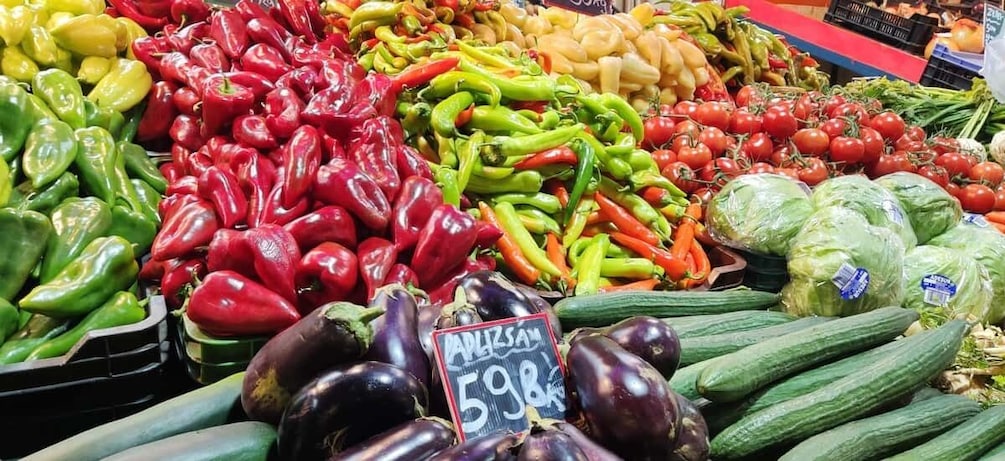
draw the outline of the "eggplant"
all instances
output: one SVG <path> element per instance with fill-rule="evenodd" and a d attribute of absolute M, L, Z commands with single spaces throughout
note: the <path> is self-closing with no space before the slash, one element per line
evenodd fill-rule
<path fill-rule="evenodd" d="M 431 365 L 435 363 L 435 355 L 432 337 L 432 333 L 436 328 L 436 324 L 442 312 L 443 304 L 429 304 L 431 305 L 420 306 L 418 310 L 417 323 L 417 334 L 423 350 L 426 354 L 429 362 Z"/>
<path fill-rule="evenodd" d="M 294 395 L 279 424 L 278 437 L 280 459 L 294 461 L 325 460 L 349 447 L 401 424 L 426 415 L 427 390 L 419 380 L 406 371 L 386 363 L 368 361 L 334 368 L 309 383 Z"/>
<path fill-rule="evenodd" d="M 530 301 L 524 292 L 507 279 L 503 275 L 493 271 L 476 271 L 466 276 L 460 280 L 459 284 L 464 290 L 467 301 L 475 306 L 480 317 L 486 321 L 525 316 L 536 314 L 543 312 L 548 314 L 549 323 L 556 341 L 560 341 L 562 337 L 561 325 L 557 317 L 550 309 L 544 310 Z"/>
<path fill-rule="evenodd" d="M 388 461 L 413 461 L 426 459 L 436 453 L 454 445 L 455 437 L 453 427 L 450 422 L 439 418 L 421 418 L 400 425 L 365 441 L 331 457 L 328 461 L 371 461 L 375 460 Z"/>
<path fill-rule="evenodd" d="M 542 297 L 539 290 L 522 284 L 514 284 L 527 298 L 530 303 L 537 308 L 539 312 L 547 313 L 549 317 L 549 322 L 556 336 L 560 338 L 562 335 L 562 329 L 560 321 L 554 311 L 553 304 Z"/>
<path fill-rule="evenodd" d="M 534 426 L 523 442 L 516 460 L 521 461 L 590 461 L 572 437 L 558 430 L 550 430 Z"/>
<path fill-rule="evenodd" d="M 482 321 L 475 308 L 466 301 L 466 297 L 462 288 L 458 287 L 456 291 L 454 301 L 448 304 L 442 308 L 440 317 L 435 321 L 435 330 L 476 324 Z M 450 414 L 448 405 L 438 368 L 434 365 L 431 371 L 432 378 L 430 384 L 430 409 L 433 414 L 446 416 Z"/>
<path fill-rule="evenodd" d="M 334 366 L 360 359 L 367 351 L 374 335 L 368 323 L 383 314 L 382 309 L 366 308 L 346 302 L 338 302 L 323 305 L 268 341 L 249 363 L 242 387 L 241 402 L 246 413 L 251 419 L 277 425 L 292 395 L 325 370 Z"/>
<path fill-rule="evenodd" d="M 673 461 L 704 461 L 709 459 L 709 437 L 707 425 L 697 406 L 681 395 L 674 393 L 679 407 L 681 420 L 679 433 L 676 441 L 677 445 L 669 459 Z"/>
<path fill-rule="evenodd" d="M 496 432 L 479 438 L 471 439 L 440 452 L 427 460 L 430 461 L 515 461 L 517 456 L 513 454 L 514 448 L 520 443 L 520 435 L 510 432 Z"/>
<path fill-rule="evenodd" d="M 636 316 L 617 323 L 605 329 L 602 334 L 611 339 L 627 351 L 636 355 L 654 367 L 668 380 L 672 377 L 680 362 L 681 350 L 679 337 L 671 326 L 653 317 L 645 316 Z"/>
<path fill-rule="evenodd" d="M 551 424 L 556 429 L 561 431 L 573 439 L 585 455 L 588 461 L 623 461 L 623 459 L 608 450 L 591 439 L 574 425 L 564 421 L 556 421 Z"/>
<path fill-rule="evenodd" d="M 418 314 L 416 300 L 406 287 L 400 284 L 391 284 L 377 289 L 369 307 L 383 309 L 385 314 L 370 322 L 374 332 L 373 341 L 365 357 L 366 360 L 388 363 L 411 373 L 428 388 L 430 380 L 430 362 L 423 349 L 418 335 L 417 318 Z"/>
<path fill-rule="evenodd" d="M 566 358 L 571 383 L 578 400 L 578 405 L 592 435 L 605 446 L 623 458 L 637 460 L 664 460 L 674 448 L 680 421 L 678 404 L 667 382 L 655 368 L 605 336 L 587 336 L 572 344 Z"/>

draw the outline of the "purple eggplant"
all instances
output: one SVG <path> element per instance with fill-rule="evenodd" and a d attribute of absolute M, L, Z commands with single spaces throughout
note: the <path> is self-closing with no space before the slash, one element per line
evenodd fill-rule
<path fill-rule="evenodd" d="M 564 421 L 555 421 L 551 425 L 558 430 L 563 432 L 573 439 L 586 456 L 587 461 L 623 461 L 623 459 L 608 450 L 591 439 L 574 425 Z"/>
<path fill-rule="evenodd" d="M 481 323 L 482 319 L 475 306 L 467 302 L 465 291 L 459 286 L 456 291 L 454 301 L 443 307 L 440 317 L 436 320 L 436 329 L 438 330 Z"/>
<path fill-rule="evenodd" d="M 366 308 L 345 302 L 338 302 L 322 306 L 271 339 L 251 360 L 244 379 L 241 397 L 242 405 L 249 418 L 277 425 L 291 396 L 323 371 L 334 366 L 360 359 L 367 351 L 374 335 L 368 323 L 383 313 L 382 309 Z"/>
<path fill-rule="evenodd" d="M 493 271 L 478 271 L 470 274 L 461 279 L 459 286 L 463 288 L 468 302 L 475 306 L 480 317 L 486 321 L 526 316 L 544 312 L 548 314 L 549 321 L 556 341 L 561 340 L 562 332 L 560 323 L 556 315 L 550 310 L 543 311 L 541 307 L 537 306 L 527 297 L 525 293 L 502 275 Z"/>
<path fill-rule="evenodd" d="M 331 457 L 328 461 L 371 461 L 375 460 L 388 461 L 411 461 L 424 460 L 436 453 L 454 445 L 455 435 L 451 423 L 439 418 L 421 418 L 403 424 L 384 432 Z"/>
<path fill-rule="evenodd" d="M 677 334 L 670 325 L 653 317 L 643 316 L 636 316 L 617 323 L 605 329 L 602 334 L 617 343 L 626 350 L 638 356 L 658 370 L 667 379 L 671 379 L 680 362 L 680 341 Z"/>
<path fill-rule="evenodd" d="M 522 443 L 517 460 L 522 461 L 590 461 L 572 437 L 560 431 L 534 427 Z"/>
<path fill-rule="evenodd" d="M 566 358 L 571 383 L 578 399 L 578 404 L 592 436 L 621 457 L 636 460 L 664 460 L 675 446 L 680 421 L 678 404 L 667 382 L 655 368 L 605 336 L 587 336 L 572 344 Z"/>
<path fill-rule="evenodd" d="M 278 446 L 281 459 L 303 461 L 325 460 L 349 447 L 401 424 L 426 415 L 427 391 L 420 381 L 404 370 L 381 362 L 366 361 L 334 368 L 309 383 L 294 395 L 279 424 Z"/>
<path fill-rule="evenodd" d="M 521 284 L 514 284 L 527 298 L 530 303 L 538 309 L 538 312 L 544 312 L 548 314 L 550 324 L 557 337 L 561 337 L 562 331 L 560 322 L 554 311 L 553 305 L 543 297 L 537 289 Z"/>
<path fill-rule="evenodd" d="M 679 407 L 681 416 L 680 429 L 676 443 L 677 445 L 669 460 L 674 461 L 704 461 L 709 459 L 709 437 L 707 425 L 697 406 L 681 395 L 674 393 Z"/>
<path fill-rule="evenodd" d="M 511 432 L 497 432 L 477 438 L 468 440 L 438 453 L 427 461 L 516 461 L 516 456 L 513 451 L 520 441 L 520 436 Z"/>
<path fill-rule="evenodd" d="M 385 314 L 371 322 L 374 333 L 373 341 L 365 358 L 369 360 L 387 363 L 401 368 L 415 376 L 428 388 L 430 377 L 430 363 L 421 345 L 417 325 L 417 307 L 416 300 L 406 287 L 400 284 L 392 284 L 377 289 L 370 307 L 384 309 Z"/>
<path fill-rule="evenodd" d="M 432 337 L 432 333 L 436 328 L 436 324 L 442 312 L 443 304 L 436 303 L 419 307 L 417 319 L 417 332 L 420 343 L 427 357 L 430 364 L 434 364 L 435 358 Z"/>

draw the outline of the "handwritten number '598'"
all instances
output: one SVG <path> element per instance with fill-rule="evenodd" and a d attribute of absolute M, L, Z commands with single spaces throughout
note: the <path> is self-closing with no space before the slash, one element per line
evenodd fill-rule
<path fill-rule="evenodd" d="M 512 421 L 520 420 L 525 418 L 525 405 L 529 404 L 537 409 L 548 405 L 548 399 L 547 394 L 538 382 L 539 374 L 536 365 L 532 362 L 525 360 L 520 363 L 519 370 L 520 385 L 523 391 L 523 396 L 515 387 L 506 369 L 498 365 L 491 365 L 484 370 L 481 380 L 486 390 L 493 396 L 501 396 L 509 394 L 515 403 L 516 412 L 501 411 L 503 418 Z M 478 372 L 472 372 L 458 377 L 458 409 L 461 414 L 469 410 L 474 410 L 477 415 L 473 420 L 462 422 L 462 428 L 465 433 L 474 433 L 480 431 L 488 421 L 488 407 L 486 403 L 476 397 L 469 396 L 467 390 L 468 386 L 478 381 Z"/>

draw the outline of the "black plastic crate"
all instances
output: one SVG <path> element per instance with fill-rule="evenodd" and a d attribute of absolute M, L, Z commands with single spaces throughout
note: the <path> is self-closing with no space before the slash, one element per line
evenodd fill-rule
<path fill-rule="evenodd" d="M 939 22 L 937 18 L 916 14 L 909 19 L 880 9 L 869 6 L 865 2 L 857 0 L 832 0 L 825 18 L 826 22 L 872 37 L 882 42 L 920 56 L 928 42 L 939 27 Z M 942 9 L 933 5 L 928 5 L 929 12 L 941 13 Z"/>
<path fill-rule="evenodd" d="M 740 250 L 736 250 L 747 262 L 743 280 L 743 285 L 754 290 L 778 293 L 790 279 L 787 268 L 787 261 L 785 257 L 769 255 L 762 255 Z"/>
<path fill-rule="evenodd" d="M 957 56 L 940 44 L 934 49 L 919 82 L 922 86 L 938 87 L 959 90 L 970 90 L 973 84 L 973 79 L 980 76 L 980 65 Z"/>

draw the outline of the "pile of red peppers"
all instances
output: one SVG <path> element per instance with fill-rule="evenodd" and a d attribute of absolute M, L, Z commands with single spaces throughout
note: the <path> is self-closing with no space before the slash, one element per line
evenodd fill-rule
<path fill-rule="evenodd" d="M 404 143 L 402 127 L 392 117 L 400 83 L 380 74 L 366 74 L 349 53 L 345 35 L 328 33 L 315 1 L 281 0 L 271 15 L 250 0 L 242 0 L 232 9 L 215 11 L 180 28 L 168 24 L 162 33 L 135 41 L 132 46 L 135 54 L 157 78 L 137 135 L 142 142 L 169 147 L 171 160 L 160 167 L 171 183 L 158 211 L 164 223 L 141 275 L 148 280 L 159 280 L 162 292 L 173 307 L 184 306 L 188 318 L 207 333 L 219 336 L 269 335 L 279 332 L 322 304 L 342 299 L 365 304 L 379 286 L 391 283 L 409 284 L 427 291 L 432 300 L 450 300 L 458 280 L 470 272 L 494 268 L 494 259 L 475 254 L 493 245 L 502 232 L 445 202 L 424 158 Z"/>

